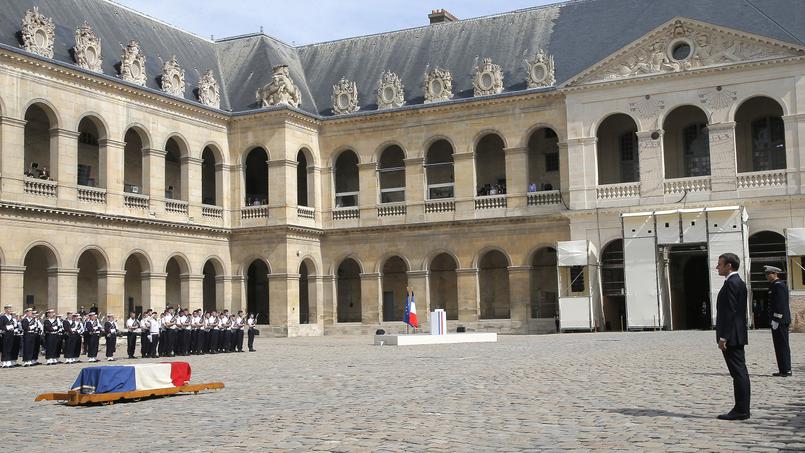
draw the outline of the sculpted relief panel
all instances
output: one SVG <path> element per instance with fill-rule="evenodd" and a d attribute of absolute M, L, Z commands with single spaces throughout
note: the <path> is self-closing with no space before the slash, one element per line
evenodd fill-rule
<path fill-rule="evenodd" d="M 452 88 L 452 76 L 450 71 L 439 68 L 435 68 L 425 74 L 425 78 L 423 82 L 423 90 L 425 94 L 425 104 L 436 102 L 449 100 L 453 97 Z"/>
<path fill-rule="evenodd" d="M 258 89 L 256 95 L 258 104 L 262 107 L 266 107 L 283 104 L 298 108 L 301 103 L 301 92 L 295 85 L 290 76 L 288 65 L 278 65 L 273 67 L 273 74 L 271 82 L 263 87 Z"/>
<path fill-rule="evenodd" d="M 144 86 L 147 78 L 145 68 L 145 56 L 138 42 L 132 40 L 123 50 L 121 60 L 120 75 L 123 80 L 139 85 Z"/>
<path fill-rule="evenodd" d="M 94 32 L 89 24 L 85 21 L 82 25 L 75 30 L 75 38 L 74 57 L 77 64 L 81 67 L 88 70 L 96 72 L 102 72 L 101 41 Z"/>
<path fill-rule="evenodd" d="M 39 12 L 38 7 L 33 7 L 33 9 L 27 11 L 22 21 L 21 32 L 23 43 L 23 48 L 27 51 L 48 58 L 53 58 L 54 32 L 55 29 L 53 19 L 45 16 Z"/>
<path fill-rule="evenodd" d="M 802 53 L 787 47 L 753 39 L 699 24 L 681 20 L 675 22 L 644 39 L 633 48 L 605 63 L 589 75 L 581 79 L 581 82 L 595 82 L 690 70 L 698 68 L 798 55 Z"/>
<path fill-rule="evenodd" d="M 553 86 L 555 83 L 554 60 L 553 55 L 548 55 L 540 48 L 537 53 L 530 59 L 525 59 L 525 63 L 527 76 L 527 84 L 528 88 L 537 88 Z"/>
<path fill-rule="evenodd" d="M 503 74 L 502 69 L 498 64 L 493 64 L 491 58 L 484 58 L 481 64 L 476 65 L 474 69 L 474 75 L 473 84 L 475 97 L 489 95 L 498 94 L 503 91 Z"/>
<path fill-rule="evenodd" d="M 200 102 L 205 105 L 216 108 L 220 108 L 220 91 L 218 83 L 215 78 L 212 70 L 209 68 L 199 80 L 198 85 L 198 97 Z"/>
<path fill-rule="evenodd" d="M 386 70 L 378 82 L 377 91 L 377 101 L 378 109 L 385 109 L 399 107 L 405 104 L 404 95 L 404 87 L 400 79 L 396 74 Z"/>
<path fill-rule="evenodd" d="M 161 79 L 161 86 L 163 91 L 174 96 L 183 97 L 185 89 L 185 74 L 183 69 L 179 66 L 175 54 L 170 60 L 163 65 L 163 71 Z"/>
<path fill-rule="evenodd" d="M 342 77 L 338 83 L 333 85 L 332 104 L 332 109 L 334 113 L 338 115 L 341 114 L 353 113 L 359 110 L 357 87 L 355 81 L 350 81 Z"/>

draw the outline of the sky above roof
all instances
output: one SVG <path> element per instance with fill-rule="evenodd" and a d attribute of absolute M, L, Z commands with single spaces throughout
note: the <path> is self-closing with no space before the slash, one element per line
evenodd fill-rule
<path fill-rule="evenodd" d="M 559 0 L 503 0 L 495 2 L 484 0 L 298 0 L 279 6 L 280 2 L 259 0 L 231 0 L 227 1 L 197 0 L 113 0 L 118 3 L 203 37 L 216 39 L 258 32 L 263 26 L 263 32 L 290 44 L 301 45 L 428 25 L 428 15 L 433 9 L 444 8 L 460 19 L 471 18 L 553 3 Z"/>

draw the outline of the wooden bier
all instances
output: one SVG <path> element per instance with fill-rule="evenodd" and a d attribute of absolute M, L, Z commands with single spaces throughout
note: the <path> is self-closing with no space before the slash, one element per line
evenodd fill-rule
<path fill-rule="evenodd" d="M 77 391 L 71 391 L 59 393 L 44 393 L 37 396 L 34 401 L 66 401 L 67 405 L 74 406 L 88 404 L 113 404 L 114 402 L 128 400 L 135 400 L 152 397 L 173 395 L 180 393 L 192 393 L 196 394 L 203 390 L 216 389 L 223 389 L 225 385 L 221 382 L 208 383 L 158 389 L 123 392 L 103 393 L 91 394 L 83 394 Z"/>

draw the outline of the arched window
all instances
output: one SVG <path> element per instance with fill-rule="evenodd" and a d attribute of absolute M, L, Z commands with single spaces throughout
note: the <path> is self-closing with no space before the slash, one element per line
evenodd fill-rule
<path fill-rule="evenodd" d="M 385 149 L 381 155 L 378 168 L 378 177 L 380 189 L 380 203 L 384 203 L 405 202 L 405 175 L 404 152 L 399 146 L 394 145 Z"/>
<path fill-rule="evenodd" d="M 665 169 L 665 179 L 704 176 L 710 175 L 710 162 L 709 135 L 707 129 L 707 115 L 700 109 L 693 106 L 684 106 L 674 109 L 663 122 L 664 136 L 663 142 Z"/>
<path fill-rule="evenodd" d="M 632 118 L 624 114 L 615 114 L 605 119 L 598 128 L 597 135 L 598 185 L 632 182 L 639 181 L 639 164 L 637 142 L 637 126 Z"/>
<path fill-rule="evenodd" d="M 337 322 L 362 322 L 361 293 L 360 267 L 356 261 L 350 258 L 346 258 L 339 266 L 337 272 Z"/>
<path fill-rule="evenodd" d="M 202 195 L 202 203 L 208 205 L 219 205 L 220 201 L 217 192 L 217 188 L 218 184 L 216 180 L 217 179 L 216 160 L 215 154 L 209 146 L 204 148 L 202 155 L 201 175 Z"/>
<path fill-rule="evenodd" d="M 335 208 L 358 206 L 359 184 L 358 157 L 354 152 L 348 150 L 341 153 L 338 157 L 335 164 Z"/>
<path fill-rule="evenodd" d="M 164 176 L 165 180 L 165 199 L 185 200 L 186 196 L 183 189 L 182 172 L 182 151 L 176 138 L 170 138 L 167 142 L 165 148 L 166 153 L 165 158 L 165 172 Z"/>
<path fill-rule="evenodd" d="M 430 309 L 444 309 L 448 320 L 458 320 L 458 297 L 457 276 L 456 272 L 457 266 L 455 259 L 450 255 L 446 253 L 442 253 L 433 258 L 429 267 L 429 277 L 430 305 Z"/>
<path fill-rule="evenodd" d="M 782 117 L 783 111 L 781 106 L 775 101 L 766 97 L 755 97 L 743 103 L 735 114 L 736 128 L 736 147 L 738 172 L 764 171 L 786 169 L 785 129 Z"/>
<path fill-rule="evenodd" d="M 47 180 L 52 180 L 51 155 L 52 148 L 50 129 L 57 126 L 52 119 L 53 115 L 47 107 L 36 104 L 29 107 L 25 114 L 24 139 L 24 174 L 29 177 Z"/>
<path fill-rule="evenodd" d="M 102 187 L 101 182 L 104 178 L 100 173 L 101 169 L 99 141 L 101 138 L 101 131 L 100 122 L 90 117 L 85 117 L 80 122 L 78 128 L 79 135 L 78 139 L 77 162 L 77 184 L 82 186 L 97 187 Z"/>
<path fill-rule="evenodd" d="M 244 171 L 245 185 L 245 206 L 251 206 L 264 205 L 268 204 L 268 155 L 264 149 L 259 147 L 250 151 L 246 159 Z"/>
<path fill-rule="evenodd" d="M 310 206 L 308 180 L 308 162 L 303 150 L 300 150 L 297 155 L 297 206 Z"/>
<path fill-rule="evenodd" d="M 425 169 L 428 189 L 427 196 L 430 200 L 449 198 L 454 198 L 453 148 L 447 140 L 438 140 L 432 144 L 428 149 L 425 161 Z"/>
<path fill-rule="evenodd" d="M 402 321 L 404 313 L 408 282 L 407 273 L 408 269 L 404 260 L 398 256 L 393 256 L 385 262 L 382 269 L 383 273 L 382 280 L 382 305 L 383 321 Z"/>
<path fill-rule="evenodd" d="M 505 255 L 499 251 L 495 250 L 491 250 L 483 255 L 479 262 L 479 282 L 481 319 L 509 319 L 511 311 L 509 288 L 508 261 Z"/>
<path fill-rule="evenodd" d="M 125 134 L 124 163 L 124 173 L 123 177 L 124 185 L 124 191 L 130 193 L 146 193 L 143 175 L 143 171 L 144 149 L 149 146 L 145 139 L 146 135 L 142 132 L 134 128 L 129 128 Z"/>

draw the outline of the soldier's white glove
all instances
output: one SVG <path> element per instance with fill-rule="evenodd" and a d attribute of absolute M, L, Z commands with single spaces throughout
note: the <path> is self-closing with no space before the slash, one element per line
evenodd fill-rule
<path fill-rule="evenodd" d="M 779 322 L 772 320 L 771 325 L 773 330 L 776 330 L 779 326 Z"/>

